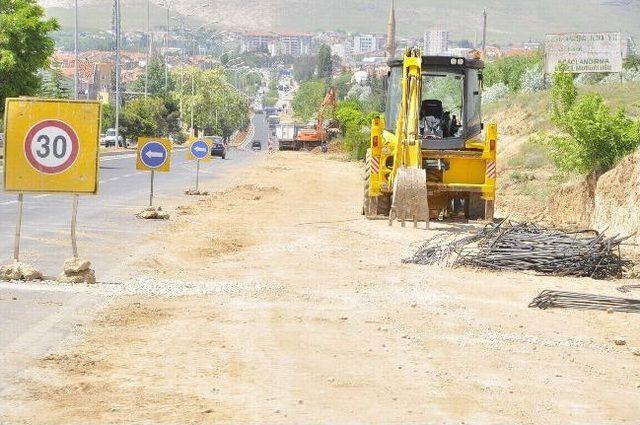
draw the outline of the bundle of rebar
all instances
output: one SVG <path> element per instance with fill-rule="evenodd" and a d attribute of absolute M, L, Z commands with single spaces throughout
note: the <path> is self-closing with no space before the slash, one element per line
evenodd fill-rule
<path fill-rule="evenodd" d="M 532 300 L 528 307 L 536 307 L 541 309 L 556 308 L 568 308 L 584 310 L 601 310 L 631 313 L 640 313 L 640 300 L 591 294 L 548 290 L 545 290 Z"/>
<path fill-rule="evenodd" d="M 443 242 L 443 237 L 432 238 L 423 244 L 413 256 L 402 261 L 420 264 L 436 264 L 448 266 L 465 266 L 501 270 L 531 271 L 535 273 L 562 276 L 586 276 L 598 279 L 621 277 L 631 263 L 621 257 L 619 246 L 627 237 L 614 236 L 610 237 L 592 230 L 569 232 L 528 223 L 520 223 L 504 221 L 489 225 L 473 235 L 449 239 Z"/>

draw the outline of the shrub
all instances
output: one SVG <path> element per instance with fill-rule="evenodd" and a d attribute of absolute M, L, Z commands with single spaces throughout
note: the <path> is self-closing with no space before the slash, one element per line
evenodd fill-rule
<path fill-rule="evenodd" d="M 537 65 L 526 69 L 521 78 L 521 91 L 527 93 L 531 93 L 541 91 L 546 89 L 547 87 L 545 80 L 544 72 L 541 65 Z"/>
<path fill-rule="evenodd" d="M 512 56 L 503 58 L 487 64 L 484 73 L 484 82 L 489 87 L 501 83 L 505 85 L 512 91 L 519 91 L 521 87 L 522 77 L 526 70 L 535 66 L 541 66 L 542 62 L 542 53 L 538 52 L 532 55 Z"/>
<path fill-rule="evenodd" d="M 499 101 L 506 97 L 509 93 L 509 88 L 505 84 L 501 83 L 497 83 L 487 88 L 483 93 L 483 103 L 488 104 Z"/>

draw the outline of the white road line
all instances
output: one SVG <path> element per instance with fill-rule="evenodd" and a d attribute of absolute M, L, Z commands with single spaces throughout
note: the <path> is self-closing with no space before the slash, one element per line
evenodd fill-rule
<path fill-rule="evenodd" d="M 14 201 L 8 201 L 0 203 L 0 205 L 8 205 L 15 204 L 19 201 L 16 200 L 12 200 Z"/>
<path fill-rule="evenodd" d="M 138 155 L 136 154 L 128 154 L 126 155 L 121 155 L 106 157 L 102 157 L 100 158 L 100 162 L 117 160 L 121 159 L 134 158 Z"/>

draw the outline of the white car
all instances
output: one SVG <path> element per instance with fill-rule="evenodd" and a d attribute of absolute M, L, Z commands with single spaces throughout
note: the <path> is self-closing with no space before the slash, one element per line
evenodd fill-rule
<path fill-rule="evenodd" d="M 108 129 L 105 134 L 101 138 L 101 145 L 107 147 L 116 146 L 116 133 L 115 129 Z M 118 134 L 118 140 L 117 147 L 126 147 L 127 145 L 122 136 Z"/>

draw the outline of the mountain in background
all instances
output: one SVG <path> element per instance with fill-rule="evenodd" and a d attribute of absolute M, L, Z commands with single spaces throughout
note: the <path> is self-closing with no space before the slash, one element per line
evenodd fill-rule
<path fill-rule="evenodd" d="M 451 0 L 443 1 L 421 0 L 396 0 L 396 12 L 399 37 L 417 37 L 430 28 L 448 29 L 453 40 L 480 38 L 482 9 L 486 7 L 489 17 L 488 41 L 501 43 L 543 39 L 544 33 L 580 31 L 618 31 L 640 38 L 640 0 Z M 220 20 L 218 26 L 230 30 L 259 30 L 312 32 L 318 30 L 342 30 L 350 32 L 385 32 L 389 0 L 317 0 L 172 0 L 173 7 L 183 15 L 190 13 L 194 16 L 187 19 L 199 24 L 208 20 Z M 111 24 L 112 0 L 81 0 L 80 26 L 85 29 L 109 29 Z M 145 0 L 122 0 L 124 29 L 143 29 L 145 25 Z M 49 15 L 58 17 L 66 28 L 72 24 L 71 0 L 41 0 Z M 152 1 L 152 26 L 164 26 L 165 12 Z M 173 20 L 171 25 L 178 25 L 178 21 Z"/>

